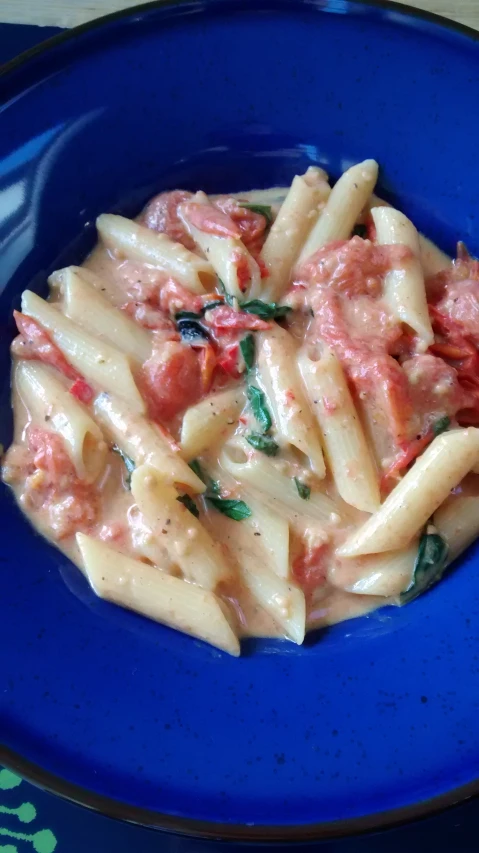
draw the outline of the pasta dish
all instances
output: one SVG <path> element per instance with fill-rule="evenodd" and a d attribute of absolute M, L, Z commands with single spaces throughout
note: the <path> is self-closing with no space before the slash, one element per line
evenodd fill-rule
<path fill-rule="evenodd" d="M 300 645 L 307 632 L 389 605 L 406 604 L 441 579 L 448 565 L 478 536 L 479 522 L 479 265 L 461 242 L 453 262 L 420 233 L 406 216 L 374 195 L 378 165 L 372 159 L 349 168 L 332 187 L 324 170 L 312 166 L 288 187 L 217 196 L 174 189 L 154 197 L 135 221 L 107 213 L 97 219 L 99 242 L 84 264 L 59 270 L 50 277 L 48 300 L 27 289 L 14 316 L 18 334 L 12 344 L 14 441 L 3 458 L 2 476 L 33 525 L 77 564 L 98 596 L 238 655 L 241 636 L 285 637 Z"/>

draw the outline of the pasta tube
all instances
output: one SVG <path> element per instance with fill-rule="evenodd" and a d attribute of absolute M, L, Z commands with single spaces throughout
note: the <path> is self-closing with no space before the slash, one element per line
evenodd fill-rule
<path fill-rule="evenodd" d="M 235 656 L 240 654 L 239 641 L 226 615 L 226 610 L 215 595 L 183 580 L 170 576 L 159 569 L 133 559 L 112 549 L 104 543 L 79 532 L 76 537 L 88 579 L 95 593 L 102 598 L 139 613 L 149 618 L 202 640 Z"/>

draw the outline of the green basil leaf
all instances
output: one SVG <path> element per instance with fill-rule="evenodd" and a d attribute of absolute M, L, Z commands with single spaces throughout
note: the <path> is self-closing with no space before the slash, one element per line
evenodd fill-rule
<path fill-rule="evenodd" d="M 224 305 L 224 301 L 222 300 L 215 300 L 211 302 L 204 305 L 201 311 L 201 316 L 204 316 L 205 312 L 213 309 Z"/>
<path fill-rule="evenodd" d="M 207 480 L 206 481 L 205 475 L 198 460 L 194 459 L 189 462 L 189 466 L 191 469 L 198 477 L 202 482 L 206 484 Z"/>
<path fill-rule="evenodd" d="M 418 596 L 430 587 L 441 580 L 445 570 L 448 553 L 448 546 L 444 539 L 437 533 L 426 533 L 422 535 L 420 540 L 411 583 L 407 589 L 401 595 L 401 603 L 407 603 Z"/>
<path fill-rule="evenodd" d="M 273 221 L 272 209 L 270 205 L 265 205 L 250 203 L 243 202 L 239 202 L 242 207 L 247 209 L 255 213 L 262 215 L 267 221 L 268 225 L 271 225 Z"/>
<path fill-rule="evenodd" d="M 236 521 L 240 521 L 251 516 L 251 510 L 244 501 L 240 500 L 215 498 L 209 497 L 208 501 L 221 513 Z"/>
<path fill-rule="evenodd" d="M 272 419 L 266 403 L 265 395 L 261 390 L 251 384 L 247 389 L 247 395 L 250 402 L 252 411 L 254 416 L 260 425 L 264 433 L 266 433 L 272 428 Z"/>
<path fill-rule="evenodd" d="M 235 306 L 234 305 L 234 300 L 232 296 L 227 290 L 225 285 L 223 281 L 218 277 L 221 292 L 224 294 L 225 302 L 231 307 Z"/>
<path fill-rule="evenodd" d="M 221 489 L 219 481 L 215 481 L 208 477 L 207 484 L 207 489 L 206 496 L 209 500 L 209 498 L 216 498 L 220 497 L 221 493 Z"/>
<path fill-rule="evenodd" d="M 125 466 L 127 473 L 125 480 L 128 489 L 131 489 L 131 478 L 132 474 L 136 467 L 134 461 L 126 454 L 121 450 L 119 446 L 115 444 L 112 448 L 113 451 L 121 457 Z"/>
<path fill-rule="evenodd" d="M 258 299 L 245 302 L 240 305 L 242 311 L 250 314 L 254 314 L 265 320 L 282 318 L 292 311 L 291 306 L 282 306 L 275 303 L 267 303 Z"/>
<path fill-rule="evenodd" d="M 451 422 L 449 416 L 444 416 L 436 421 L 432 426 L 432 431 L 434 436 L 436 437 L 442 433 L 448 430 Z"/>
<path fill-rule="evenodd" d="M 302 499 L 307 500 L 310 498 L 311 491 L 310 487 L 298 479 L 299 478 L 294 477 L 294 481 L 299 495 Z"/>
<path fill-rule="evenodd" d="M 255 342 L 253 334 L 249 334 L 240 341 L 240 348 L 246 367 L 247 374 L 253 370 L 255 361 Z"/>
<path fill-rule="evenodd" d="M 197 518 L 199 518 L 199 511 L 193 499 L 189 495 L 185 494 L 177 497 L 177 501 L 181 503 Z"/>
<path fill-rule="evenodd" d="M 259 433 L 252 433 L 246 437 L 247 442 L 257 450 L 262 452 L 269 456 L 276 456 L 280 449 L 278 445 L 271 436 L 258 434 Z"/>

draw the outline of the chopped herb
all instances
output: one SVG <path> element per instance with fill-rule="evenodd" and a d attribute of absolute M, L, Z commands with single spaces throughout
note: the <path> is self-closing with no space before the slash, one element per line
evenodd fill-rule
<path fill-rule="evenodd" d="M 120 449 L 118 445 L 114 444 L 112 448 L 113 451 L 121 457 L 125 466 L 127 473 L 125 480 L 128 489 L 131 489 L 131 478 L 132 474 L 136 467 L 134 461 Z"/>
<path fill-rule="evenodd" d="M 278 319 L 283 317 L 292 311 L 291 306 L 282 306 L 275 303 L 268 303 L 258 299 L 243 302 L 240 307 L 242 311 L 250 314 L 254 314 L 258 316 L 262 319 Z"/>
<path fill-rule="evenodd" d="M 294 481 L 299 495 L 302 499 L 307 500 L 310 498 L 311 491 L 310 487 L 298 479 L 299 478 L 294 477 Z"/>
<path fill-rule="evenodd" d="M 251 509 L 241 500 L 225 499 L 221 498 L 221 490 L 220 483 L 214 480 L 204 473 L 198 460 L 194 459 L 188 465 L 194 472 L 205 484 L 207 488 L 203 496 L 213 507 L 223 514 L 238 521 L 251 516 Z M 186 505 L 195 516 L 198 512 L 197 508 L 193 501 L 186 495 L 178 499 Z"/>
<path fill-rule="evenodd" d="M 267 205 L 256 204 L 252 203 L 240 202 L 241 207 L 245 208 L 255 213 L 262 215 L 267 221 L 268 225 L 271 225 L 273 221 L 272 209 L 271 206 Z"/>
<path fill-rule="evenodd" d="M 177 497 L 177 501 L 181 503 L 197 518 L 199 518 L 199 511 L 193 499 L 189 495 L 185 494 Z"/>
<path fill-rule="evenodd" d="M 175 319 L 178 323 L 179 320 L 197 320 L 201 319 L 202 314 L 189 311 L 180 311 L 175 314 Z"/>
<path fill-rule="evenodd" d="M 272 428 L 272 419 L 266 403 L 265 395 L 261 390 L 251 384 L 247 390 L 248 401 L 250 401 L 253 414 L 265 434 Z"/>
<path fill-rule="evenodd" d="M 240 521 L 251 516 L 251 510 L 244 501 L 232 499 L 223 499 L 215 497 L 209 497 L 208 501 L 221 513 L 236 521 Z"/>
<path fill-rule="evenodd" d="M 254 366 L 255 358 L 255 342 L 253 334 L 249 334 L 240 341 L 240 348 L 245 364 L 247 372 L 249 373 L 253 370 Z"/>
<path fill-rule="evenodd" d="M 224 295 L 225 301 L 230 307 L 234 307 L 234 299 L 232 295 L 228 292 L 225 285 L 223 281 L 218 277 L 219 284 L 221 290 Z"/>
<path fill-rule="evenodd" d="M 221 489 L 219 481 L 215 481 L 208 477 L 208 486 L 206 494 L 207 498 L 214 497 L 220 497 L 221 493 Z"/>
<path fill-rule="evenodd" d="M 362 224 L 357 224 L 354 228 L 352 234 L 352 236 L 358 236 L 362 238 L 363 239 L 367 239 L 368 234 L 368 230 L 366 225 Z"/>
<path fill-rule="evenodd" d="M 191 469 L 198 477 L 202 482 L 206 484 L 206 480 L 200 464 L 196 458 L 189 462 L 189 466 Z"/>
<path fill-rule="evenodd" d="M 278 445 L 271 436 L 263 435 L 256 433 L 252 433 L 245 438 L 251 446 L 269 456 L 276 456 L 280 449 Z"/>
<path fill-rule="evenodd" d="M 436 421 L 432 426 L 432 431 L 435 438 L 442 433 L 448 430 L 451 422 L 449 416 L 444 416 Z"/>
<path fill-rule="evenodd" d="M 444 539 L 437 533 L 425 533 L 421 536 L 413 572 L 413 577 L 410 585 L 401 595 L 401 603 L 407 603 L 418 596 L 441 579 L 445 570 L 448 553 L 448 546 Z"/>
<path fill-rule="evenodd" d="M 225 301 L 217 299 L 204 305 L 201 311 L 201 315 L 204 316 L 204 315 L 207 311 L 212 310 L 217 307 L 223 306 Z"/>

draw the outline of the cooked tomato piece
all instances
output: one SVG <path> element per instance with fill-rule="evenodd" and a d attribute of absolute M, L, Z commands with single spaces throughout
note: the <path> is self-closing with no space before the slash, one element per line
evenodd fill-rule
<path fill-rule="evenodd" d="M 83 377 L 69 363 L 61 351 L 38 322 L 30 317 L 14 310 L 14 317 L 20 335 L 14 341 L 12 345 L 12 352 L 19 357 L 30 360 L 38 360 L 55 368 L 69 379 L 74 381 Z"/>
<path fill-rule="evenodd" d="M 238 227 L 242 241 L 253 256 L 257 257 L 262 247 L 265 237 L 265 233 L 268 223 L 265 217 L 261 214 L 257 213 L 242 206 L 240 201 L 231 197 L 223 196 L 216 199 L 213 204 L 229 216 Z"/>
<path fill-rule="evenodd" d="M 251 271 L 247 256 L 242 253 L 233 253 L 231 257 L 232 261 L 236 264 L 238 282 L 238 286 L 241 292 L 245 294 L 251 279 Z"/>
<path fill-rule="evenodd" d="M 305 546 L 299 555 L 294 559 L 292 569 L 294 577 L 306 594 L 311 593 L 317 588 L 324 585 L 327 579 L 328 567 L 330 552 L 330 547 L 326 544 L 322 544 L 318 546 L 312 547 Z"/>
<path fill-rule="evenodd" d="M 479 346 L 479 280 L 470 278 L 459 282 L 452 281 L 447 284 L 442 298 L 435 305 L 436 311 L 453 321 L 457 324 L 458 332 L 469 336 L 475 344 Z"/>
<path fill-rule="evenodd" d="M 362 294 L 377 296 L 382 292 L 382 281 L 386 272 L 402 264 L 412 256 L 411 250 L 402 245 L 378 246 L 356 235 L 351 240 L 333 242 L 320 249 L 298 267 L 295 278 L 297 282 L 303 282 L 310 286 L 326 286 L 331 290 L 351 296 Z"/>
<path fill-rule="evenodd" d="M 403 362 L 402 368 L 406 375 L 409 385 L 409 393 L 414 410 L 420 420 L 420 430 L 423 434 L 435 421 L 445 416 L 454 417 L 458 411 L 468 405 L 469 398 L 460 384 L 457 370 L 448 364 L 444 360 L 431 354 L 420 354 Z"/>
<path fill-rule="evenodd" d="M 239 362 L 239 342 L 235 342 L 223 347 L 221 353 L 217 358 L 217 366 L 221 368 L 227 374 L 234 378 L 238 378 L 241 374 L 238 368 Z"/>
<path fill-rule="evenodd" d="M 178 342 L 168 341 L 152 354 L 150 358 L 144 365 L 140 382 L 141 390 L 150 410 L 150 415 L 154 420 L 162 422 L 169 422 L 178 414 L 198 401 L 202 395 L 201 370 L 197 352 L 190 347 Z"/>
<path fill-rule="evenodd" d="M 161 310 L 172 316 L 181 311 L 189 311 L 195 313 L 199 313 L 203 307 L 204 299 L 200 296 L 194 294 L 170 278 L 168 281 L 161 289 L 159 297 L 159 306 Z"/>
<path fill-rule="evenodd" d="M 69 390 L 72 395 L 81 402 L 85 404 L 89 404 L 93 398 L 94 392 L 90 385 L 82 378 L 77 378 Z"/>
<path fill-rule="evenodd" d="M 28 447 L 31 454 L 31 465 L 22 496 L 22 502 L 26 507 L 47 513 L 51 530 L 57 539 L 67 538 L 80 530 L 86 531 L 91 530 L 97 519 L 99 511 L 99 496 L 94 487 L 79 480 L 60 436 L 37 427 L 30 427 L 27 432 Z"/>
<path fill-rule="evenodd" d="M 174 323 L 165 312 L 146 303 L 136 302 L 129 302 L 122 306 L 122 309 L 138 323 L 143 327 L 150 330 L 164 332 L 165 336 L 172 340 L 179 340 L 180 337 L 177 331 Z"/>
<path fill-rule="evenodd" d="M 185 215 L 190 223 L 201 232 L 224 238 L 241 238 L 241 232 L 239 228 L 232 219 L 218 207 L 212 204 L 190 201 L 184 204 L 183 208 Z"/>
<path fill-rule="evenodd" d="M 203 392 L 206 393 L 210 390 L 212 383 L 213 375 L 217 362 L 217 356 L 214 348 L 209 342 L 206 345 L 202 347 L 198 354 L 200 369 L 202 388 Z"/>
<path fill-rule="evenodd" d="M 204 319 L 205 325 L 219 331 L 230 330 L 267 330 L 271 328 L 271 323 L 263 320 L 256 315 L 234 310 L 227 305 L 223 305 L 206 312 Z"/>
<path fill-rule="evenodd" d="M 178 215 L 178 206 L 192 197 L 192 193 L 181 190 L 168 191 L 158 195 L 151 200 L 145 209 L 142 215 L 142 219 L 145 225 L 152 230 L 164 233 L 173 240 L 182 244 L 189 250 L 195 250 L 195 244 L 188 232 L 184 224 Z"/>

